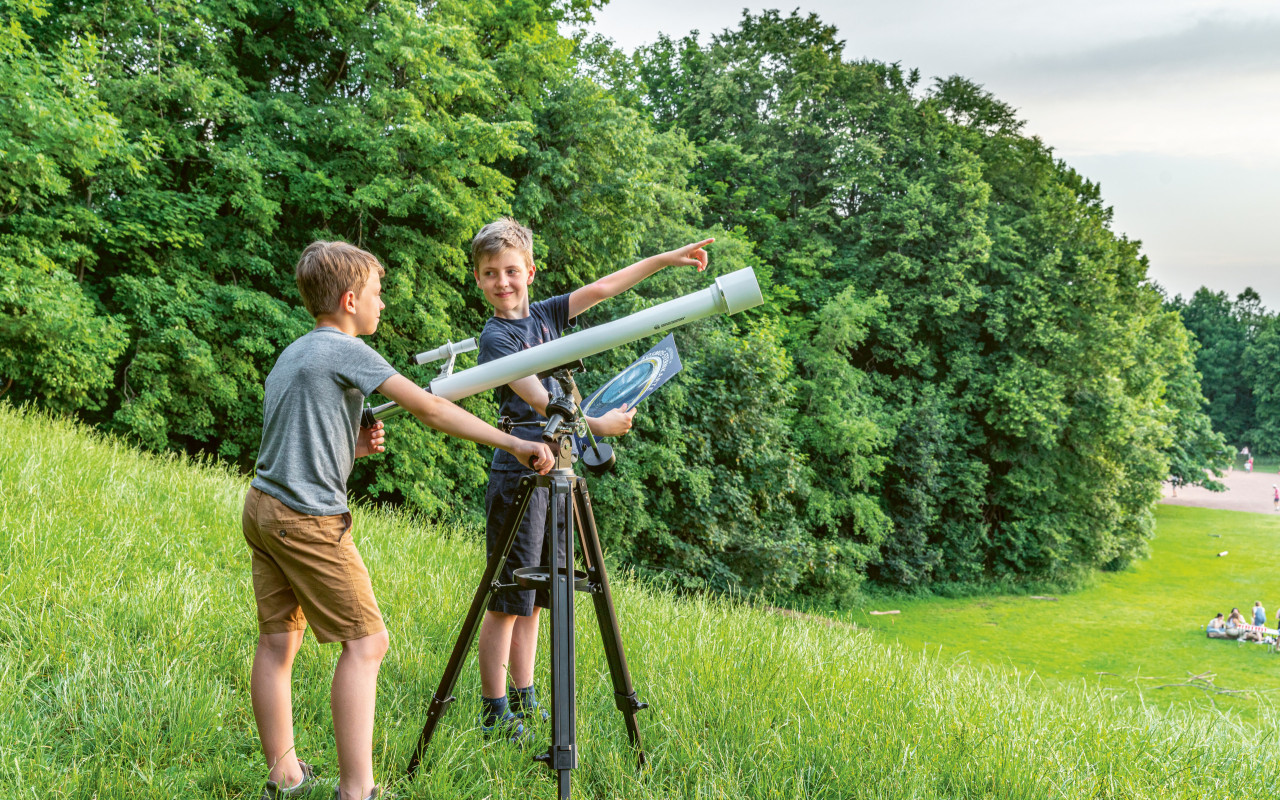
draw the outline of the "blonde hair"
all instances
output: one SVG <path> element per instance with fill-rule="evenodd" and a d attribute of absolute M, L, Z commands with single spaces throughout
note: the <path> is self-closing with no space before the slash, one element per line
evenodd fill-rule
<path fill-rule="evenodd" d="M 295 279 L 305 307 L 315 318 L 336 312 L 342 297 L 348 290 L 359 295 L 372 272 L 376 271 L 379 276 L 385 275 L 385 269 L 374 255 L 347 243 L 334 241 L 315 241 L 306 247 L 295 267 Z"/>
<path fill-rule="evenodd" d="M 478 269 L 482 258 L 496 256 L 509 248 L 522 254 L 527 266 L 533 266 L 533 235 L 531 230 L 510 217 L 503 217 L 481 228 L 471 242 L 471 256 L 474 269 Z"/>

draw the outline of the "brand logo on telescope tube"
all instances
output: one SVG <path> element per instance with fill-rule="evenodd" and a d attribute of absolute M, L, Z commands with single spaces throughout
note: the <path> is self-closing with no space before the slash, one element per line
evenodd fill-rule
<path fill-rule="evenodd" d="M 661 330 L 667 327 L 675 325 L 683 321 L 687 317 L 682 317 L 663 323 L 654 326 L 653 330 Z"/>

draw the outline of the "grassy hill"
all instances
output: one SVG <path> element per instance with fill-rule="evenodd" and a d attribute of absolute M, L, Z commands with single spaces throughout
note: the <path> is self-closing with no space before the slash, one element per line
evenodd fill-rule
<path fill-rule="evenodd" d="M 579 798 L 1247 798 L 1269 796 L 1270 777 L 1253 763 L 1277 732 L 1271 722 L 1246 723 L 1222 714 L 1130 707 L 1100 688 L 1077 684 L 1049 685 L 995 667 L 949 663 L 839 623 L 787 616 L 716 600 L 677 598 L 621 578 L 614 585 L 632 672 L 642 698 L 653 705 L 640 719 L 652 768 L 637 774 L 611 691 L 589 602 L 579 606 L 579 741 L 583 764 L 573 777 Z M 0 791 L 5 797 L 79 798 L 257 797 L 263 775 L 246 687 L 256 633 L 246 551 L 238 526 L 246 480 L 215 466 L 144 455 L 66 424 L 0 407 Z M 375 754 L 383 780 L 399 778 L 483 563 L 480 531 L 425 527 L 406 516 L 362 506 L 356 510 L 356 532 L 393 639 L 381 676 Z M 554 789 L 548 771 L 506 744 L 485 744 L 473 726 L 479 678 L 470 669 L 428 755 L 429 771 L 396 790 L 414 798 L 549 798 Z M 298 752 L 336 778 L 327 693 L 336 650 L 308 639 L 295 666 Z"/>
<path fill-rule="evenodd" d="M 1069 595 L 1048 597 L 900 598 L 880 602 L 847 617 L 861 627 L 870 627 L 881 638 L 938 655 L 1015 668 L 1052 680 L 1083 680 L 1116 693 L 1125 702 L 1172 708 L 1188 705 L 1208 713 L 1227 712 L 1277 727 L 1275 702 L 1280 696 L 1280 657 L 1268 646 L 1207 639 L 1202 628 L 1215 612 L 1229 613 L 1234 605 L 1250 618 L 1254 601 L 1263 600 L 1273 627 L 1280 589 L 1275 572 L 1280 560 L 1280 515 L 1161 505 L 1152 557 L 1123 572 L 1100 575 L 1089 588 Z M 873 616 L 867 611 L 891 607 L 901 614 Z M 1189 676 L 1212 676 L 1198 681 L 1188 681 Z"/>

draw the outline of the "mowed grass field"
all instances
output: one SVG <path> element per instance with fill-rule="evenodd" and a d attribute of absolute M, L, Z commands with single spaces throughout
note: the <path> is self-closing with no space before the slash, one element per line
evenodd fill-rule
<path fill-rule="evenodd" d="M 640 717 L 650 768 L 639 772 L 616 709 L 589 603 L 579 597 L 578 680 L 580 767 L 574 774 L 575 798 L 1250 798 L 1270 796 L 1271 776 L 1254 763 L 1276 739 L 1276 724 L 1193 710 L 1119 707 L 1105 690 L 1077 683 L 1051 684 L 978 662 L 958 663 L 853 627 L 710 599 L 674 597 L 616 575 L 616 598 L 636 687 L 652 707 Z M 246 479 L 217 467 L 139 453 L 66 424 L 0 407 L 0 796 L 7 798 L 257 798 L 264 774 L 246 688 L 256 633 L 246 551 L 238 527 Z M 482 565 L 480 532 L 423 527 L 406 515 L 356 506 L 356 532 L 390 628 L 393 643 L 381 675 L 374 755 L 381 779 L 407 798 L 521 798 L 553 796 L 550 772 L 505 743 L 484 743 L 474 725 L 479 681 L 471 665 L 415 782 L 404 782 L 402 773 Z M 307 639 L 296 663 L 294 696 L 299 753 L 331 779 L 337 775 L 327 695 L 337 649 Z M 537 680 L 546 687 L 545 658 Z"/>
<path fill-rule="evenodd" d="M 1055 682 L 1072 681 L 1106 688 L 1126 702 L 1167 708 L 1188 705 L 1209 713 L 1226 712 L 1254 721 L 1280 718 L 1280 657 L 1270 646 L 1207 639 L 1202 628 L 1213 615 L 1237 607 L 1251 619 L 1253 602 L 1261 600 L 1268 611 L 1268 626 L 1273 628 L 1280 597 L 1280 515 L 1160 505 L 1152 557 L 1123 572 L 1100 575 L 1089 589 L 1040 599 L 1024 596 L 877 600 L 848 616 L 860 626 L 872 629 L 879 640 L 923 650 L 942 658 L 1011 668 L 1021 674 Z M 897 609 L 901 614 L 876 616 L 868 612 Z"/>

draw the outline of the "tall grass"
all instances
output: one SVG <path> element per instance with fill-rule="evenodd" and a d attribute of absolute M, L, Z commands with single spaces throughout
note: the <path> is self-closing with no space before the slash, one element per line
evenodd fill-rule
<path fill-rule="evenodd" d="M 1267 796 L 1271 780 L 1257 760 L 1276 731 L 1215 716 L 1131 708 L 1086 685 L 1048 686 L 988 668 L 950 663 L 875 642 L 862 630 L 706 598 L 677 598 L 623 578 L 613 583 L 632 673 L 649 710 L 640 715 L 650 767 L 638 772 L 616 708 L 590 604 L 579 597 L 578 689 L 581 766 L 574 774 L 576 798 L 1247 798 Z M 214 465 L 145 455 L 62 422 L 0 406 L 0 794 L 6 797 L 55 798 L 256 797 L 264 776 L 246 687 L 256 635 L 247 552 L 238 528 L 246 480 Z M 548 771 L 508 744 L 483 742 L 474 724 L 479 686 L 474 666 L 467 670 L 417 780 L 405 784 L 400 777 L 482 566 L 483 547 L 479 531 L 425 527 L 405 515 L 359 506 L 355 530 L 393 639 L 382 673 L 374 748 L 380 776 L 404 796 L 423 798 L 548 798 L 555 791 Z M 295 667 L 294 699 L 299 753 L 330 777 L 337 775 L 327 695 L 336 650 L 307 639 Z M 537 681 L 547 683 L 545 658 Z"/>

